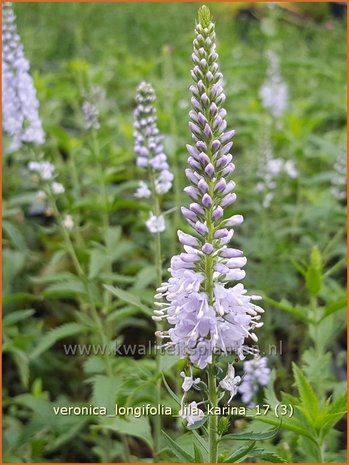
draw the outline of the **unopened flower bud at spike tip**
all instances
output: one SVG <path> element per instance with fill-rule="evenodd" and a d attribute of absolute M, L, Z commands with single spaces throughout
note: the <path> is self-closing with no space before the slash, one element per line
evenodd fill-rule
<path fill-rule="evenodd" d="M 205 28 L 207 28 L 210 24 L 212 22 L 212 18 L 211 13 L 209 9 L 206 5 L 204 5 L 199 9 L 198 14 L 198 20 L 201 25 Z"/>

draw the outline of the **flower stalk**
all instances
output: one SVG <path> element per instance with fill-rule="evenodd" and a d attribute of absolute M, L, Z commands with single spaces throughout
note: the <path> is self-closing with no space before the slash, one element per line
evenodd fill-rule
<path fill-rule="evenodd" d="M 161 210 L 161 197 L 172 188 L 173 175 L 170 171 L 163 145 L 162 138 L 159 132 L 154 104 L 156 98 L 154 90 L 149 83 L 141 82 L 137 90 L 136 99 L 136 108 L 134 112 L 134 148 L 137 166 L 146 170 L 147 174 L 147 180 L 140 181 L 135 197 L 142 199 L 151 199 L 154 209 L 146 223 L 147 228 L 154 237 L 154 247 L 156 278 L 156 286 L 160 287 L 162 280 L 162 267 L 161 234 L 166 228 L 165 220 Z M 161 356 L 159 348 L 161 340 L 157 335 L 156 340 L 156 374 L 155 401 L 158 406 L 161 402 Z M 161 430 L 161 416 L 155 416 L 153 422 L 154 432 L 154 461 L 159 461 Z M 156 321 L 156 334 L 160 333 L 162 329 L 161 321 Z"/>
<path fill-rule="evenodd" d="M 2 108 L 2 122 L 4 131 L 11 137 L 11 144 L 10 151 L 18 150 L 25 143 L 30 143 L 36 145 L 44 144 L 45 136 L 39 114 L 39 103 L 34 85 L 33 80 L 30 74 L 30 65 L 25 56 L 22 42 L 17 30 L 16 21 L 16 17 L 13 10 L 12 3 L 5 1 L 2 5 Z"/>
<path fill-rule="evenodd" d="M 235 203 L 236 195 L 233 191 L 236 185 L 231 178 L 235 168 L 231 152 L 234 130 L 227 130 L 226 111 L 223 106 L 226 97 L 223 91 L 223 76 L 219 69 L 215 40 L 215 27 L 209 9 L 203 6 L 199 11 L 195 32 L 192 76 L 194 83 L 190 88 L 192 94 L 189 126 L 194 143 L 187 146 L 189 155 L 186 176 L 190 184 L 184 189 L 192 201 L 189 206 L 182 206 L 181 211 L 191 230 L 191 234 L 180 230 L 176 233 L 185 251 L 172 257 L 170 269 L 171 277 L 158 288 L 153 319 L 157 322 L 166 320 L 170 327 L 168 330 L 158 331 L 156 335 L 166 341 L 164 347 L 170 348 L 183 358 L 188 357 L 190 366 L 206 370 L 208 384 L 194 382 L 192 373 L 185 377 L 181 407 L 182 416 L 191 425 L 208 420 L 208 446 L 210 463 L 216 463 L 218 454 L 218 418 L 216 414 L 204 413 L 195 401 L 190 403 L 192 410 L 188 414 L 185 403 L 190 387 L 206 391 L 208 404 L 214 412 L 224 391 L 231 393 L 228 404 L 237 392 L 237 386 L 241 379 L 235 372 L 233 365 L 229 365 L 227 375 L 221 380 L 217 364 L 219 357 L 233 353 L 244 359 L 244 351 L 252 351 L 243 344 L 246 338 L 258 341 L 254 330 L 262 325 L 260 320 L 263 309 L 252 302 L 260 296 L 248 296 L 243 284 L 234 282 L 244 279 L 245 273 L 242 269 L 247 261 L 241 250 L 233 248 L 229 245 L 234 233 L 234 227 L 244 222 L 242 215 L 225 216 L 226 209 Z"/>
<path fill-rule="evenodd" d="M 208 430 L 209 436 L 208 440 L 209 446 L 209 463 L 217 463 L 218 445 L 218 415 L 210 415 L 208 422 Z M 214 373 L 214 366 L 210 366 L 208 369 L 208 397 L 209 403 L 214 410 L 218 405 L 217 386 L 216 381 L 216 377 Z"/>

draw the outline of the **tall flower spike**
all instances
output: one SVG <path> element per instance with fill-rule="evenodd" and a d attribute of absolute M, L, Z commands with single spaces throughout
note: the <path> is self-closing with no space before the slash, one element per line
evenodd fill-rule
<path fill-rule="evenodd" d="M 99 111 L 95 104 L 87 100 L 85 100 L 82 106 L 82 108 L 84 119 L 84 126 L 86 130 L 93 129 L 97 130 L 100 128 L 99 119 Z"/>
<path fill-rule="evenodd" d="M 16 28 L 16 19 L 11 3 L 3 3 L 2 8 L 3 17 L 2 20 L 2 42 L 3 46 L 2 55 L 2 97 L 3 119 L 3 129 L 12 139 L 11 149 L 16 150 L 24 143 L 31 143 L 39 145 L 44 143 L 45 137 L 38 111 L 39 104 L 32 78 L 29 73 L 29 63 L 25 57 L 22 44 Z"/>
<path fill-rule="evenodd" d="M 243 284 L 235 282 L 244 278 L 245 273 L 242 269 L 246 262 L 243 252 L 229 246 L 235 227 L 243 222 L 242 215 L 225 216 L 225 209 L 236 201 L 236 195 L 233 191 L 236 184 L 230 179 L 234 169 L 231 152 L 234 130 L 227 130 L 226 111 L 223 107 L 225 99 L 222 85 L 223 77 L 219 70 L 215 41 L 215 27 L 207 7 L 199 9 L 199 19 L 195 32 L 192 75 L 194 83 L 190 88 L 192 93 L 189 125 L 194 143 L 187 146 L 189 155 L 186 175 L 190 184 L 185 190 L 192 201 L 189 206 L 182 207 L 182 212 L 191 229 L 191 234 L 178 230 L 178 238 L 184 249 L 183 253 L 172 258 L 170 268 L 171 278 L 158 289 L 157 299 L 161 299 L 152 317 L 156 322 L 165 318 L 171 327 L 168 331 L 158 332 L 159 337 L 170 340 L 165 344 L 183 357 L 188 356 L 191 362 L 201 369 L 213 362 L 213 354 L 234 352 L 243 357 L 244 340 L 249 337 L 256 342 L 254 329 L 262 325 L 259 321 L 263 310 L 251 302 L 259 296 L 248 296 Z"/>
<path fill-rule="evenodd" d="M 340 150 L 333 167 L 333 173 L 331 179 L 331 188 L 330 190 L 333 196 L 338 200 L 345 200 L 347 196 L 347 191 L 346 187 L 347 183 L 347 179 L 346 175 L 347 171 L 347 159 L 346 152 L 344 147 L 340 147 Z"/>
<path fill-rule="evenodd" d="M 260 386 L 266 386 L 269 382 L 271 374 L 271 370 L 268 367 L 268 361 L 267 357 L 260 357 L 257 355 L 254 359 L 244 362 L 244 374 L 242 382 L 238 388 L 238 392 L 242 395 L 242 400 L 246 405 L 252 406 L 253 402 L 253 398 L 258 391 Z"/>
<path fill-rule="evenodd" d="M 268 50 L 266 54 L 267 62 L 268 60 L 267 76 L 260 90 L 260 95 L 264 108 L 271 113 L 274 118 L 280 118 L 288 107 L 288 89 L 287 85 L 283 80 L 280 71 L 279 57 L 272 50 Z"/>
<path fill-rule="evenodd" d="M 101 86 L 95 85 L 90 87 L 87 91 L 83 93 L 84 100 L 82 105 L 83 121 L 85 130 L 98 130 L 100 127 L 100 122 L 99 118 L 100 114 L 100 109 L 101 105 L 105 102 L 106 96 L 105 90 Z"/>
<path fill-rule="evenodd" d="M 154 204 L 158 204 L 158 198 L 162 195 L 167 193 L 171 188 L 173 179 L 173 175 L 170 170 L 162 141 L 163 139 L 158 130 L 156 112 L 154 105 L 156 98 L 154 90 L 150 84 L 145 82 L 141 82 L 138 88 L 135 100 L 137 105 L 134 114 L 134 149 L 137 159 L 137 166 L 148 170 L 149 178 L 146 182 L 141 180 L 134 197 L 141 198 L 148 198 L 153 197 Z M 156 210 L 155 215 L 151 214 L 149 219 L 146 224 L 151 233 L 161 232 L 165 230 L 165 224 L 164 219 L 160 212 Z"/>

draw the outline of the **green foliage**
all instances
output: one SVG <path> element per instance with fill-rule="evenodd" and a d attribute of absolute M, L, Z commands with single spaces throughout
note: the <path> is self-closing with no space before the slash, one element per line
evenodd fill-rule
<path fill-rule="evenodd" d="M 238 440 L 247 440 L 254 441 L 268 439 L 272 439 L 278 433 L 280 428 L 274 428 L 264 433 L 252 433 L 254 432 L 244 433 L 228 434 L 224 436 L 221 440 L 227 440 L 231 439 Z"/>
<path fill-rule="evenodd" d="M 67 323 L 49 331 L 47 334 L 42 336 L 38 345 L 30 352 L 29 357 L 32 360 L 40 356 L 44 352 L 54 345 L 58 341 L 65 338 L 78 334 L 82 332 L 87 329 L 85 327 L 77 323 Z"/>
<path fill-rule="evenodd" d="M 310 259 L 310 263 L 306 271 L 305 277 L 306 281 L 306 286 L 310 293 L 316 295 L 320 292 L 322 285 L 322 258 L 319 250 L 317 247 L 313 247 L 311 253 Z"/>

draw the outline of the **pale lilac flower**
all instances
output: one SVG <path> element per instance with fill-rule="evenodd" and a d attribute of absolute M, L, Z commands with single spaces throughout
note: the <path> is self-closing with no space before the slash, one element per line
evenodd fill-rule
<path fill-rule="evenodd" d="M 267 357 L 260 357 L 257 355 L 253 360 L 245 361 L 243 367 L 244 371 L 244 375 L 241 383 L 238 390 L 242 397 L 242 401 L 247 405 L 252 405 L 252 401 L 254 396 L 258 391 L 261 386 L 266 386 L 269 382 L 271 374 L 271 371 L 268 367 L 268 361 Z"/>
<path fill-rule="evenodd" d="M 279 58 L 272 50 L 268 50 L 266 54 L 267 60 L 268 61 L 267 76 L 260 90 L 260 98 L 265 109 L 270 112 L 273 117 L 277 118 L 281 117 L 288 107 L 288 85 L 284 82 L 280 73 L 280 69 Z"/>
<path fill-rule="evenodd" d="M 28 163 L 28 167 L 29 171 L 35 172 L 39 175 L 41 179 L 47 181 L 52 180 L 55 172 L 55 168 L 53 164 L 47 161 L 42 161 L 38 162 L 34 161 L 32 161 Z"/>
<path fill-rule="evenodd" d="M 189 391 L 192 387 L 193 386 L 198 384 L 202 381 L 201 380 L 200 378 L 195 378 L 194 380 L 193 375 L 191 371 L 190 376 L 187 376 L 183 370 L 180 374 L 180 376 L 184 378 L 184 380 L 181 387 L 182 387 L 183 391 L 185 392 Z"/>
<path fill-rule="evenodd" d="M 227 216 L 225 210 L 236 201 L 231 175 L 235 169 L 231 152 L 234 130 L 227 130 L 226 111 L 223 106 L 225 99 L 215 42 L 214 23 L 208 19 L 207 24 L 197 23 L 194 44 L 192 77 L 195 83 L 190 87 L 192 94 L 189 126 L 192 134 L 193 144 L 187 146 L 189 155 L 186 176 L 190 184 L 185 190 L 191 200 L 190 204 L 182 208 L 182 213 L 192 231 L 188 233 L 178 230 L 178 238 L 184 249 L 182 253 L 173 257 L 169 269 L 171 276 L 167 282 L 162 284 L 155 297 L 161 301 L 156 303 L 153 320 L 158 321 L 165 318 L 170 326 L 169 330 L 157 332 L 158 336 L 166 340 L 165 347 L 171 348 L 183 358 L 188 356 L 192 364 L 202 369 L 213 362 L 213 353 L 227 354 L 233 352 L 243 358 L 243 349 L 246 338 L 257 340 L 254 330 L 262 325 L 259 314 L 264 310 L 251 302 L 259 296 L 249 296 L 242 283 L 236 283 L 244 278 L 245 273 L 242 269 L 246 263 L 243 252 L 229 246 L 234 233 L 234 226 L 243 223 L 242 215 Z"/>
<path fill-rule="evenodd" d="M 60 183 L 54 181 L 51 186 L 53 194 L 61 194 L 65 192 L 65 190 L 64 186 Z"/>
<path fill-rule="evenodd" d="M 85 129 L 89 130 L 90 129 L 98 130 L 100 128 L 99 119 L 99 111 L 97 107 L 94 103 L 91 102 L 86 100 L 82 105 L 82 109 L 84 117 L 84 125 Z"/>
<path fill-rule="evenodd" d="M 233 365 L 229 363 L 228 368 L 228 372 L 224 379 L 220 381 L 220 385 L 224 390 L 229 391 L 230 395 L 228 402 L 229 403 L 236 394 L 238 391 L 238 387 L 241 381 L 241 377 L 239 376 L 235 376 L 235 370 Z"/>
<path fill-rule="evenodd" d="M 45 137 L 38 111 L 39 104 L 32 78 L 29 72 L 30 68 L 28 60 L 25 57 L 22 43 L 17 31 L 15 15 L 13 11 L 12 4 L 7 2 L 2 4 L 2 43 L 3 47 L 2 52 L 2 115 L 3 129 L 12 138 L 11 150 L 17 150 L 24 143 L 31 143 L 39 145 L 44 143 Z"/>
<path fill-rule="evenodd" d="M 105 90 L 102 86 L 94 84 L 87 91 L 83 93 L 83 96 L 86 100 L 91 102 L 99 106 L 105 104 L 107 95 Z"/>
<path fill-rule="evenodd" d="M 338 200 L 345 200 L 347 196 L 347 179 L 346 175 L 347 171 L 347 159 L 345 150 L 342 148 L 339 153 L 333 168 L 333 173 L 331 179 L 331 192 L 334 197 Z"/>
<path fill-rule="evenodd" d="M 137 198 L 150 198 L 151 196 L 151 192 L 148 186 L 144 181 L 140 181 L 136 192 L 134 195 Z"/>
<path fill-rule="evenodd" d="M 52 193 L 56 195 L 63 194 L 65 191 L 65 187 L 60 183 L 54 180 L 55 176 L 55 166 L 51 162 L 45 161 L 32 161 L 28 163 L 28 170 L 35 173 L 39 176 L 40 180 L 47 182 L 51 189 Z M 40 191 L 41 195 L 46 195 L 45 191 Z"/>
<path fill-rule="evenodd" d="M 297 168 L 293 160 L 289 160 L 285 161 L 283 168 L 284 171 L 290 178 L 295 179 L 299 176 L 299 173 Z"/>
<path fill-rule="evenodd" d="M 42 190 L 39 190 L 36 194 L 36 198 L 39 202 L 43 202 L 45 201 L 47 197 L 46 193 Z"/>
<path fill-rule="evenodd" d="M 63 227 L 69 231 L 71 231 L 74 227 L 74 222 L 73 218 L 70 214 L 66 214 L 64 218 L 62 223 Z"/>
<path fill-rule="evenodd" d="M 146 222 L 146 225 L 150 233 L 155 234 L 155 233 L 159 233 L 165 231 L 166 227 L 165 219 L 164 219 L 163 215 L 157 216 L 151 213 L 149 218 Z"/>
<path fill-rule="evenodd" d="M 197 406 L 200 405 L 196 402 L 194 401 L 187 405 L 182 405 L 182 406 L 179 412 L 179 415 L 188 422 L 187 425 L 190 426 L 200 421 L 205 417 L 205 413 Z"/>

